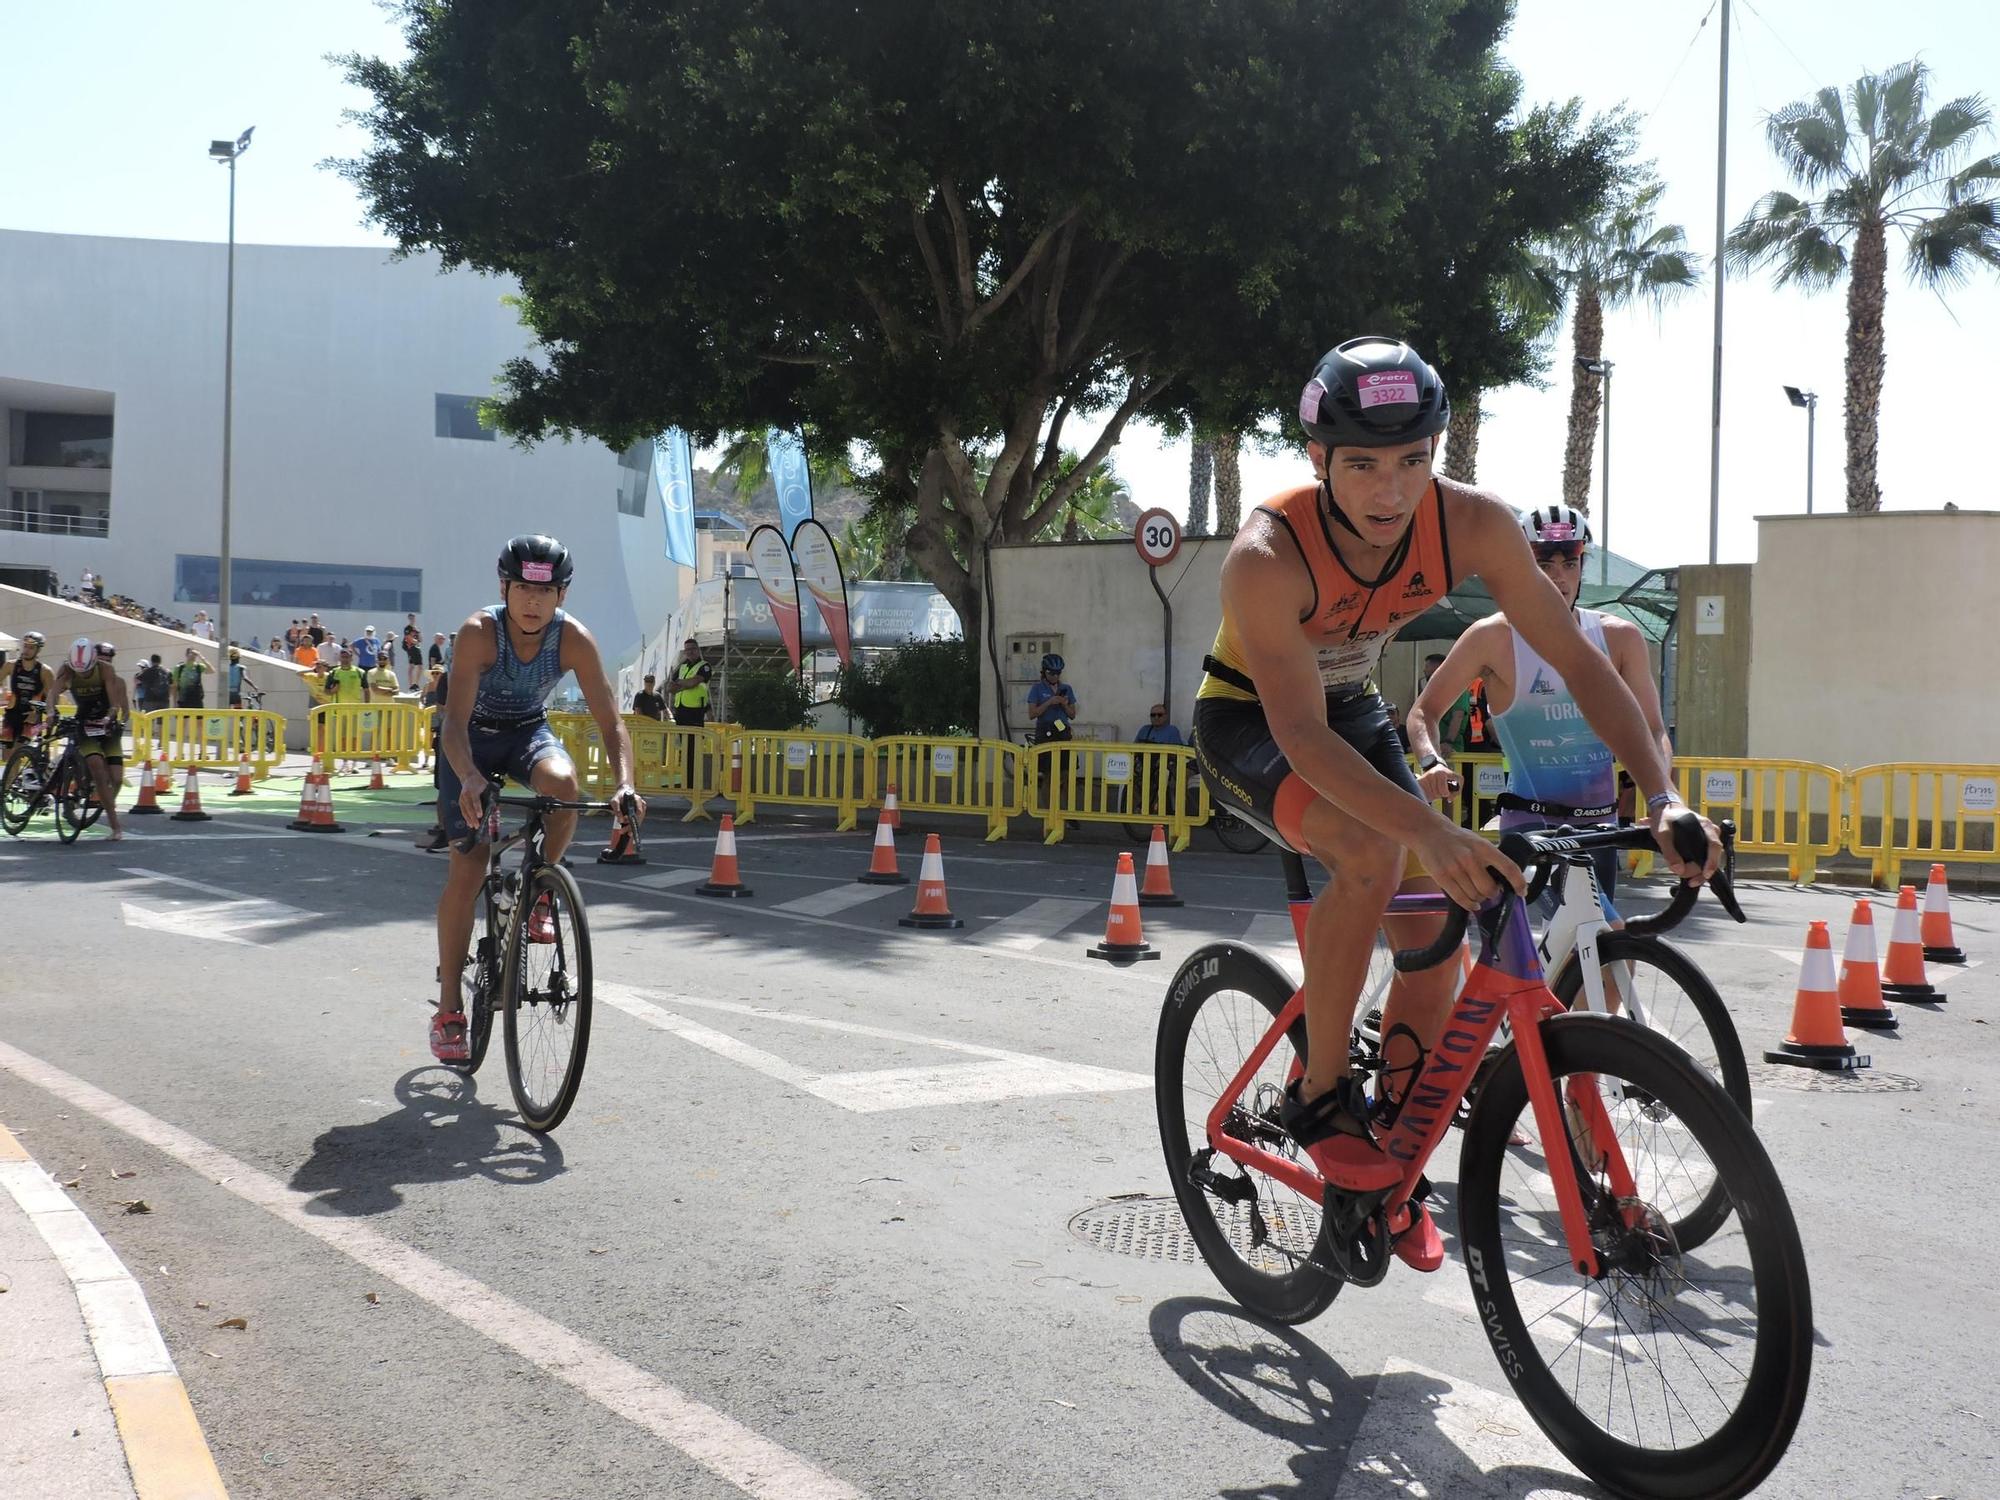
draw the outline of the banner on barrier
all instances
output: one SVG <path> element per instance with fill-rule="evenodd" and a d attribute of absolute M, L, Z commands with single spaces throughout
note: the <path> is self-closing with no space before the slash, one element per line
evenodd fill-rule
<path fill-rule="evenodd" d="M 1504 766 L 1483 763 L 1474 769 L 1474 794 L 1481 797 L 1492 797 L 1506 791 L 1508 786 L 1508 776 Z"/>
<path fill-rule="evenodd" d="M 1101 777 L 1106 783 L 1117 785 L 1127 785 L 1131 782 L 1133 766 L 1132 755 L 1127 752 L 1106 752 L 1102 759 Z"/>
<path fill-rule="evenodd" d="M 955 747 L 939 746 L 932 748 L 931 767 L 933 775 L 948 777 L 956 775 L 958 760 L 958 752 Z"/>
<path fill-rule="evenodd" d="M 2000 779 L 1988 777 L 1975 778 L 1967 777 L 1960 781 L 1960 797 L 1962 810 L 1969 813 L 1990 813 L 2000 810 Z"/>
<path fill-rule="evenodd" d="M 811 752 L 810 744 L 800 741 L 788 741 L 785 748 L 785 763 L 789 769 L 802 769 L 809 763 Z"/>
<path fill-rule="evenodd" d="M 1702 791 L 1703 802 L 1712 803 L 1734 803 L 1739 800 L 1739 778 L 1735 771 L 1709 771 L 1704 775 Z"/>

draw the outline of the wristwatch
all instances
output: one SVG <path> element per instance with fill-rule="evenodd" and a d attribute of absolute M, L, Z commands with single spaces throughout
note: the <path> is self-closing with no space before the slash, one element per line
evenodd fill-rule
<path fill-rule="evenodd" d="M 1421 758 L 1419 765 L 1420 772 L 1426 772 L 1445 763 L 1436 754 L 1430 754 Z"/>

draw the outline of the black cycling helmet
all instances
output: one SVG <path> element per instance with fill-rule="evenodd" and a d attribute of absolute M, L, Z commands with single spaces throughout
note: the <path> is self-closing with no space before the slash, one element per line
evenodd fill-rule
<path fill-rule="evenodd" d="M 574 566 L 572 555 L 559 540 L 544 534 L 521 534 L 510 539 L 499 556 L 497 570 L 500 578 L 518 582 L 567 586 L 572 578 Z"/>
<path fill-rule="evenodd" d="M 1040 668 L 1043 673 L 1054 672 L 1060 675 L 1065 669 L 1065 661 L 1061 655 L 1054 653 L 1047 653 L 1041 660 Z"/>
<path fill-rule="evenodd" d="M 1307 436 L 1329 448 L 1341 446 L 1383 447 L 1407 444 L 1443 432 L 1451 414 L 1444 386 L 1434 369 L 1406 343 L 1380 336 L 1365 336 L 1344 342 L 1321 357 L 1300 397 L 1299 416 Z"/>

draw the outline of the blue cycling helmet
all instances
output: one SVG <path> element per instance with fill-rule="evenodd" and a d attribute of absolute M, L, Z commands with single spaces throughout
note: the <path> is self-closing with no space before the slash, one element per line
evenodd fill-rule
<path fill-rule="evenodd" d="M 1043 673 L 1054 672 L 1060 675 L 1065 669 L 1064 657 L 1055 653 L 1047 653 L 1041 660 L 1041 669 Z"/>

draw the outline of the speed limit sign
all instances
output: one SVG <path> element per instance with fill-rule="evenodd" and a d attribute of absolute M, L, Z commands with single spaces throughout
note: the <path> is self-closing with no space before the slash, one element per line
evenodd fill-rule
<path fill-rule="evenodd" d="M 1135 524 L 1134 541 L 1139 554 L 1150 566 L 1159 567 L 1173 560 L 1181 546 L 1181 525 L 1171 513 L 1163 509 L 1154 508 L 1143 512 Z"/>

